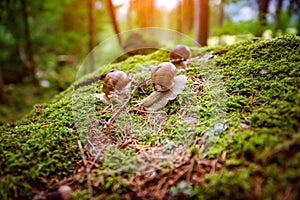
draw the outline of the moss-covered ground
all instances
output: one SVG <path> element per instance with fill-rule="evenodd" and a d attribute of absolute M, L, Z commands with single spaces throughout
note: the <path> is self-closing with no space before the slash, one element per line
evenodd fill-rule
<path fill-rule="evenodd" d="M 87 149 L 78 146 L 79 135 L 82 131 L 78 126 L 78 116 L 74 116 L 74 105 L 72 101 L 75 92 L 72 87 L 57 96 L 48 104 L 37 105 L 28 115 L 18 122 L 0 127 L 0 199 L 42 199 L 61 185 L 69 185 L 73 188 L 72 199 L 87 199 L 92 196 L 98 199 L 264 199 L 300 199 L 300 123 L 300 38 L 290 35 L 267 40 L 257 39 L 229 46 L 211 49 L 215 57 L 211 61 L 220 73 L 225 92 L 226 114 L 224 122 L 227 127 L 218 137 L 214 137 L 213 145 L 203 154 L 201 147 L 201 140 L 212 127 L 211 114 L 212 100 L 204 80 L 205 72 L 191 67 L 186 74 L 198 101 L 197 114 L 189 121 L 198 125 L 189 148 L 181 154 L 179 164 L 173 166 L 172 163 L 157 164 L 157 169 L 150 173 L 109 172 L 110 167 L 99 161 L 94 162 L 95 156 Z M 177 106 L 181 104 L 176 100 L 165 107 L 168 119 L 162 134 L 151 135 L 145 131 L 137 138 L 131 138 L 121 131 L 131 126 L 124 124 L 110 124 L 109 129 L 105 123 L 113 123 L 114 108 L 108 108 L 96 101 L 95 106 L 98 122 L 97 126 L 87 126 L 95 133 L 102 130 L 113 143 L 120 140 L 124 141 L 119 147 L 128 152 L 135 151 L 142 152 L 162 140 L 178 137 L 187 126 L 179 121 L 183 115 Z M 133 56 L 119 64 L 121 70 L 132 70 L 136 66 L 155 64 L 168 60 L 168 55 L 162 50 L 146 56 Z M 152 91 L 141 85 L 134 93 L 127 109 L 130 117 L 142 130 L 147 116 L 134 102 Z M 85 92 L 84 86 L 79 91 Z M 81 100 L 85 101 L 84 94 Z"/>

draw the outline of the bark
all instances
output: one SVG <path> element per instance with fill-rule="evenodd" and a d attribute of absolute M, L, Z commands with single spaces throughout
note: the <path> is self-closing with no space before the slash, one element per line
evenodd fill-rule
<path fill-rule="evenodd" d="M 196 0 L 194 1 L 196 10 L 195 15 L 195 40 L 202 46 L 206 46 L 207 44 L 208 35 L 209 23 L 209 0 Z"/>

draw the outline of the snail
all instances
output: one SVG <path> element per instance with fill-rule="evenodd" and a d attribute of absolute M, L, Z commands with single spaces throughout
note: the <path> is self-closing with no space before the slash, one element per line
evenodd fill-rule
<path fill-rule="evenodd" d="M 123 71 L 115 70 L 111 70 L 113 71 L 108 72 L 105 77 L 104 79 L 103 88 L 103 92 L 108 96 L 113 93 L 117 91 L 118 92 L 122 92 L 123 89 L 127 86 L 130 81 L 130 80 L 127 76 Z"/>
<path fill-rule="evenodd" d="M 105 75 L 103 82 L 103 92 L 102 94 L 98 94 L 94 95 L 99 98 L 100 98 L 103 103 L 108 104 L 111 102 L 120 104 L 121 103 L 128 97 L 130 84 L 130 79 L 126 74 L 125 72 L 117 70 L 112 70 Z"/>
<path fill-rule="evenodd" d="M 66 185 L 63 185 L 59 187 L 57 191 L 51 193 L 46 196 L 46 200 L 70 200 L 71 198 L 71 194 L 72 190 L 71 187 L 70 187 Z"/>
<path fill-rule="evenodd" d="M 158 110 L 162 108 L 167 104 L 169 100 L 172 100 L 176 98 L 178 94 L 182 91 L 187 80 L 186 76 L 182 75 L 178 76 L 176 76 L 176 69 L 175 65 L 169 62 L 164 62 L 156 66 L 152 71 L 151 77 L 153 86 L 155 91 L 146 98 L 141 101 L 140 104 L 143 107 L 147 110 L 151 110 L 153 111 Z"/>
<path fill-rule="evenodd" d="M 169 90 L 174 84 L 174 78 L 176 74 L 176 67 L 171 63 L 167 62 L 163 62 L 154 68 L 151 75 L 152 83 L 156 91 L 160 91 L 161 92 Z"/>
<path fill-rule="evenodd" d="M 186 61 L 189 59 L 190 55 L 190 48 L 188 46 L 180 44 L 180 45 L 175 46 L 171 51 L 170 54 L 170 62 L 174 64 L 178 68 L 182 67 L 185 68 L 186 66 Z"/>

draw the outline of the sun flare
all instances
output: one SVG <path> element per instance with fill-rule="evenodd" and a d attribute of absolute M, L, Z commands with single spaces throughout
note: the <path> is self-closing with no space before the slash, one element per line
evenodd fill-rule
<path fill-rule="evenodd" d="M 176 8 L 180 0 L 153 0 L 155 7 L 160 8 L 158 9 L 163 9 L 167 11 L 171 11 Z M 128 5 L 130 2 L 130 0 L 112 0 L 113 5 L 117 6 Z M 133 2 L 144 1 L 142 0 L 134 0 L 136 1 L 131 1 Z"/>
<path fill-rule="evenodd" d="M 168 11 L 170 11 L 177 7 L 178 1 L 180 0 L 155 0 L 155 6 L 159 8 L 164 9 Z"/>

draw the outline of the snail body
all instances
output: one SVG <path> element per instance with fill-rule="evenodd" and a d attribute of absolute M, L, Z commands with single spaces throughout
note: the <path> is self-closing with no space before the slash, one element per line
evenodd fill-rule
<path fill-rule="evenodd" d="M 155 90 L 154 92 L 140 102 L 140 105 L 145 108 L 145 109 L 150 111 L 154 111 L 158 110 L 162 108 L 167 104 L 169 100 L 172 100 L 176 98 L 178 94 L 182 92 L 187 80 L 186 76 L 182 75 L 178 76 L 176 76 L 176 67 L 171 63 L 167 62 L 163 62 L 154 68 L 151 75 L 152 80 L 152 84 Z"/>
<path fill-rule="evenodd" d="M 155 90 L 160 92 L 167 91 L 174 86 L 174 78 L 176 74 L 176 69 L 175 65 L 169 62 L 163 62 L 154 68 L 151 75 L 152 83 L 153 86 Z"/>
<path fill-rule="evenodd" d="M 150 94 L 147 98 L 143 99 L 140 104 L 142 106 L 148 110 L 149 110 L 148 108 L 152 106 L 154 102 L 155 102 L 161 98 L 164 94 L 164 92 L 162 92 L 154 91 L 154 92 Z"/>

